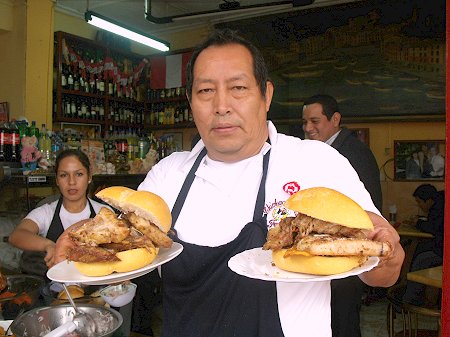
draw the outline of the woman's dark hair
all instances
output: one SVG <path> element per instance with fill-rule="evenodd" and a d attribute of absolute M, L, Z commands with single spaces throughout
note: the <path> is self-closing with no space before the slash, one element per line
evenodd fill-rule
<path fill-rule="evenodd" d="M 66 149 L 59 153 L 56 159 L 55 166 L 55 173 L 57 173 L 61 160 L 67 157 L 73 156 L 76 157 L 85 168 L 90 174 L 90 163 L 88 158 L 86 154 L 80 150 L 74 149 Z"/>
<path fill-rule="evenodd" d="M 266 91 L 266 86 L 269 79 L 267 66 L 261 53 L 257 47 L 233 30 L 229 29 L 225 29 L 221 30 L 216 30 L 203 42 L 194 49 L 186 70 L 186 92 L 189 100 L 192 96 L 193 77 L 193 71 L 195 63 L 200 53 L 207 48 L 211 46 L 221 46 L 233 44 L 238 44 L 243 46 L 248 49 L 253 59 L 253 72 L 260 89 L 261 94 L 265 97 Z"/>
<path fill-rule="evenodd" d="M 308 105 L 317 103 L 322 105 L 323 110 L 323 114 L 328 118 L 326 119 L 331 120 L 332 117 L 335 112 L 340 112 L 338 104 L 335 98 L 329 95 L 323 94 L 317 94 L 319 95 L 315 95 L 308 98 L 304 101 L 304 107 Z"/>

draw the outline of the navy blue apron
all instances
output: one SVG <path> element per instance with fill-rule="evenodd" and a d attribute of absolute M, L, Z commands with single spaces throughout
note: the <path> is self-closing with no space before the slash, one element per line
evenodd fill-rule
<path fill-rule="evenodd" d="M 36 275 L 40 276 L 45 277 L 48 269 L 44 259 L 46 252 L 36 251 L 23 251 L 20 262 L 21 269 L 24 273 Z M 59 215 L 63 201 L 63 197 L 61 196 L 58 201 L 52 220 L 47 233 L 46 238 L 50 239 L 51 241 L 56 242 L 59 237 L 64 231 L 64 229 Z M 95 217 L 96 213 L 89 199 L 87 199 L 90 209 L 90 218 Z"/>
<path fill-rule="evenodd" d="M 244 337 L 274 337 L 283 336 L 277 304 L 276 282 L 257 280 L 238 275 L 229 269 L 227 263 L 232 256 L 249 249 L 260 247 L 265 243 L 267 233 L 266 220 L 263 214 L 265 199 L 265 187 L 270 151 L 264 156 L 263 165 L 263 174 L 259 189 L 252 222 L 246 224 L 236 239 L 226 244 L 216 247 L 200 246 L 182 241 L 178 238 L 174 227 L 201 161 L 206 154 L 206 149 L 203 149 L 190 171 L 183 185 L 172 210 L 172 229 L 175 233 L 173 240 L 184 245 L 184 250 L 177 258 L 162 266 L 164 319 L 163 324 L 163 336 L 172 337 L 178 336 L 189 337 L 221 337 L 239 336 Z"/>
<path fill-rule="evenodd" d="M 60 235 L 64 232 L 64 228 L 61 221 L 60 216 L 59 216 L 63 200 L 63 199 L 64 198 L 60 197 L 53 217 L 46 237 L 47 238 L 55 242 L 56 242 Z M 88 204 L 89 202 L 90 214 L 90 218 L 94 218 L 96 215 L 96 213 L 89 199 L 87 199 Z"/>

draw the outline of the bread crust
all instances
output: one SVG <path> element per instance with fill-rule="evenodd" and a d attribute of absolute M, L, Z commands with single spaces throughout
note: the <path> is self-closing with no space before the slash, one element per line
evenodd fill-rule
<path fill-rule="evenodd" d="M 343 273 L 351 270 L 362 265 L 368 258 L 364 256 L 315 256 L 311 255 L 307 256 L 300 254 L 285 256 L 287 249 L 272 250 L 272 257 L 273 261 L 278 268 L 288 271 L 316 275 L 331 275 Z"/>
<path fill-rule="evenodd" d="M 158 252 L 158 248 L 147 249 L 145 248 L 137 248 L 124 251 L 116 253 L 116 255 L 121 261 L 109 262 L 96 262 L 92 263 L 74 262 L 75 268 L 82 274 L 86 276 L 96 277 L 109 275 L 115 272 L 127 272 L 139 269 L 144 267 L 151 263 L 156 257 Z"/>
<path fill-rule="evenodd" d="M 158 195 L 148 191 L 138 191 L 122 186 L 111 186 L 100 191 L 95 195 L 123 213 L 132 212 L 141 217 L 148 220 L 157 226 L 162 231 L 166 233 L 170 230 L 172 223 L 172 219 L 170 210 L 166 202 Z"/>
<path fill-rule="evenodd" d="M 314 187 L 302 190 L 290 196 L 285 202 L 285 206 L 290 209 L 307 215 L 314 218 L 352 228 L 358 228 L 362 229 L 373 230 L 373 224 L 365 210 L 357 203 L 347 196 L 335 190 L 324 187 Z"/>

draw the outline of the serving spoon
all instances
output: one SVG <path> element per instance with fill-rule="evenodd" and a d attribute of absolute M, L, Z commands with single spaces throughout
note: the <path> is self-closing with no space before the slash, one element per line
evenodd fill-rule
<path fill-rule="evenodd" d="M 72 321 L 76 326 L 75 331 L 83 337 L 95 337 L 96 329 L 96 325 L 94 319 L 88 314 L 83 311 L 77 307 L 68 290 L 65 283 L 62 283 L 64 289 L 67 295 L 69 301 L 75 311 L 75 314 Z"/>

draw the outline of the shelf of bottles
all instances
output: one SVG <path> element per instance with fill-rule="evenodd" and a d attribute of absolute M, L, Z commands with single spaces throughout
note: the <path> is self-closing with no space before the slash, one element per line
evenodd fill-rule
<path fill-rule="evenodd" d="M 55 53 L 54 106 L 53 119 L 54 123 L 65 122 L 101 124 L 104 130 L 125 128 L 142 129 L 144 125 L 145 110 L 145 87 L 148 61 L 140 56 L 129 53 L 115 51 L 99 43 L 62 32 L 57 32 L 55 39 Z"/>
<path fill-rule="evenodd" d="M 146 111 L 149 119 L 148 124 L 153 128 L 171 128 L 176 127 L 184 128 L 193 126 L 193 118 L 187 101 L 185 95 L 185 87 L 178 87 L 176 88 L 154 90 L 148 90 L 147 95 Z"/>
<path fill-rule="evenodd" d="M 157 129 L 195 127 L 186 97 L 184 87 L 153 90 L 148 87 L 150 73 L 149 64 L 147 60 L 141 56 L 110 48 L 97 42 L 62 32 L 57 32 L 55 36 L 55 64 L 53 120 L 57 124 L 61 122 L 74 123 L 84 123 L 101 124 L 103 132 L 127 131 L 130 127 L 142 133 L 142 128 L 147 133 Z"/>

